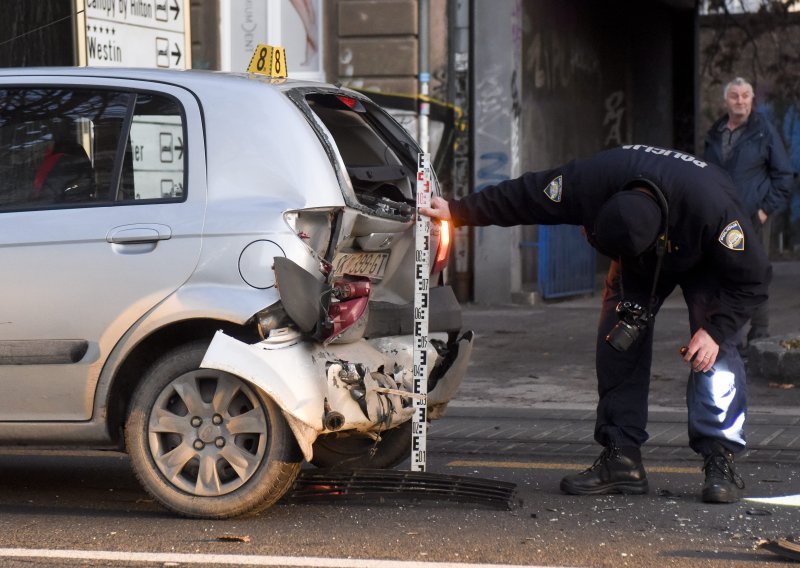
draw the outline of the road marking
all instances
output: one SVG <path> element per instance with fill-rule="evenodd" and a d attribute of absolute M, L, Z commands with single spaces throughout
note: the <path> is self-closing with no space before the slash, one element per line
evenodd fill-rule
<path fill-rule="evenodd" d="M 116 459 L 123 458 L 127 458 L 127 453 L 116 450 L 67 449 L 55 448 L 56 449 L 44 448 L 0 448 L 0 457 L 4 456 L 55 457 L 69 457 L 112 458 Z"/>
<path fill-rule="evenodd" d="M 0 548 L 0 558 L 38 558 L 80 560 L 92 560 L 122 562 L 174 563 L 197 564 L 249 566 L 278 566 L 312 568 L 559 568 L 553 567 L 526 565 L 490 564 L 479 564 L 452 562 L 429 562 L 370 559 L 275 556 L 207 554 L 171 553 L 143 553 L 118 551 L 66 550 L 44 549 Z"/>
<path fill-rule="evenodd" d="M 800 507 L 800 495 L 786 495 L 786 496 L 755 498 L 747 498 L 744 500 L 749 501 L 767 504 L 787 506 Z"/>
<path fill-rule="evenodd" d="M 587 467 L 571 463 L 520 462 L 510 461 L 491 461 L 469 460 L 455 460 L 447 463 L 447 466 L 456 467 L 479 467 L 496 468 L 519 469 L 548 469 L 571 470 L 583 470 Z M 645 467 L 648 472 L 665 473 L 694 474 L 702 471 L 699 465 L 695 467 L 652 466 Z"/>

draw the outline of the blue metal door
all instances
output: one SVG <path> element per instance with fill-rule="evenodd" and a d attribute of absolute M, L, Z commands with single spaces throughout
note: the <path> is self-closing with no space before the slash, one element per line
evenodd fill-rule
<path fill-rule="evenodd" d="M 593 293 L 595 288 L 597 259 L 596 252 L 587 242 L 580 227 L 569 225 L 539 226 L 538 288 L 542 296 L 546 299 Z"/>

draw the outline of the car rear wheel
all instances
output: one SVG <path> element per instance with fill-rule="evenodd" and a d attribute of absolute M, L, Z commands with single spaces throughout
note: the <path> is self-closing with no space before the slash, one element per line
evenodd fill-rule
<path fill-rule="evenodd" d="M 208 343 L 195 342 L 168 352 L 153 365 L 134 394 L 125 431 L 126 444 L 135 474 L 147 491 L 167 508 L 188 517 L 221 518 L 260 512 L 275 503 L 289 488 L 298 475 L 302 457 L 289 427 L 276 404 L 242 379 L 222 371 L 198 368 Z"/>
<path fill-rule="evenodd" d="M 353 436 L 343 437 L 335 434 L 318 437 L 313 446 L 313 456 L 311 463 L 320 468 L 337 467 L 350 469 L 363 468 L 389 469 L 394 467 L 410 456 L 411 448 L 411 430 L 412 424 L 410 420 L 397 427 L 381 433 L 381 439 L 377 442 L 370 438 L 362 436 Z"/>

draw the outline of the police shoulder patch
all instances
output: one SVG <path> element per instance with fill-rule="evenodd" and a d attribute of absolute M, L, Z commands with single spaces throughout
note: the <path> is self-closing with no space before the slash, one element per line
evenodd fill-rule
<path fill-rule="evenodd" d="M 738 220 L 734 220 L 723 229 L 719 236 L 719 242 L 722 243 L 725 247 L 735 251 L 741 251 L 745 249 L 745 242 L 744 233 Z"/>
<path fill-rule="evenodd" d="M 560 203 L 562 198 L 562 177 L 563 176 L 559 175 L 548 184 L 544 191 L 547 197 L 554 202 Z"/>

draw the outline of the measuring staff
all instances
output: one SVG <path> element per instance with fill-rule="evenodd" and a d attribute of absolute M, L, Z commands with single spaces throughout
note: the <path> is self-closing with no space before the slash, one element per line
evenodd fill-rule
<path fill-rule="evenodd" d="M 413 391 L 417 396 L 413 398 L 411 471 L 426 471 L 427 427 L 427 396 L 428 370 L 427 355 L 429 320 L 430 264 L 430 233 L 431 223 L 430 218 L 420 213 L 420 208 L 429 207 L 431 202 L 431 166 L 429 153 L 420 153 L 418 157 L 418 168 L 416 188 L 415 260 L 414 299 L 413 368 Z"/>

